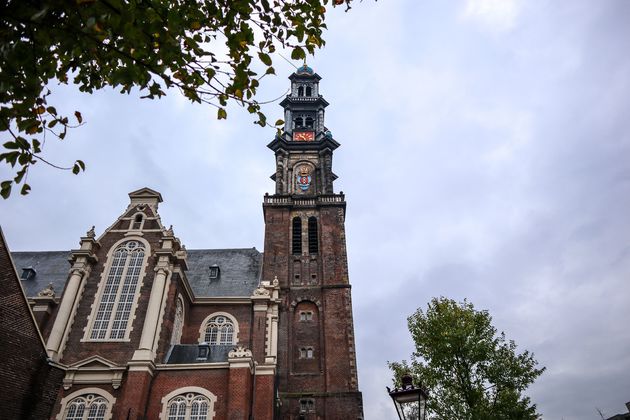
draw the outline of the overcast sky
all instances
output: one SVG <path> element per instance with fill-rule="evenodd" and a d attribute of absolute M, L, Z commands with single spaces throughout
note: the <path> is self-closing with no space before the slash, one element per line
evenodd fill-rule
<path fill-rule="evenodd" d="M 364 0 L 347 13 L 338 8 L 328 15 L 327 46 L 308 62 L 322 76 L 321 91 L 330 103 L 326 123 L 342 146 L 335 153 L 336 191 L 345 191 L 348 204 L 346 225 L 361 387 L 367 420 L 391 419 L 396 416 L 384 386 L 392 384 L 386 362 L 408 358 L 413 349 L 405 318 L 436 295 L 468 300 L 493 315 L 495 325 L 523 349 L 530 350 L 547 370 L 528 391 L 546 419 L 585 420 L 598 418 L 597 407 L 607 416 L 625 411 L 624 403 L 630 400 L 630 211 L 630 0 L 461 0 Z M 255 247 L 263 250 L 262 195 L 273 190 L 274 156 L 266 146 L 275 133 L 252 124 L 252 117 L 232 106 L 227 121 L 215 121 L 216 109 L 187 103 L 176 91 L 164 100 L 153 102 L 107 91 L 84 97 L 71 89 L 54 88 L 57 107 L 70 113 L 79 108 L 88 124 L 71 132 L 63 145 L 49 140 L 46 153 L 60 164 L 80 157 L 88 164 L 85 174 L 75 176 L 38 165 L 29 172 L 32 194 L 0 203 L 1 221 L 11 250 L 65 250 L 76 247 L 80 236 L 93 224 L 100 235 L 128 205 L 127 192 L 146 186 L 162 192 L 161 216 L 189 248 Z M 266 79 L 259 100 L 273 99 L 285 93 L 292 67 L 279 56 L 273 57 L 279 77 Z M 282 117 L 281 108 L 276 103 L 265 109 L 271 121 Z M 0 178 L 7 179 L 7 169 L 0 167 Z"/>

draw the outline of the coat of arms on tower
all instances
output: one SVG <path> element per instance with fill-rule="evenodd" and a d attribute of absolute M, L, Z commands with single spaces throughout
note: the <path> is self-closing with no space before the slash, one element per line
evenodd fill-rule
<path fill-rule="evenodd" d="M 296 176 L 297 180 L 298 187 L 303 191 L 307 191 L 310 186 L 312 178 L 311 175 L 311 171 L 310 167 L 306 165 L 302 165 L 297 172 Z"/>

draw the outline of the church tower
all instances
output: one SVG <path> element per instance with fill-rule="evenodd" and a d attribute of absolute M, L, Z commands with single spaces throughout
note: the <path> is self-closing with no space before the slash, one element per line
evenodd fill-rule
<path fill-rule="evenodd" d="M 344 193 L 334 193 L 333 183 L 337 177 L 332 171 L 333 152 L 339 145 L 325 125 L 325 109 L 329 105 L 319 92 L 320 76 L 305 64 L 289 77 L 291 84 L 290 94 L 281 102 L 285 116 L 285 127 L 268 146 L 276 155 L 276 172 L 271 178 L 275 181 L 275 194 L 264 196 L 265 238 L 263 280 L 272 281 L 277 277 L 280 288 L 280 304 L 278 328 L 277 413 L 277 418 L 301 420 L 330 419 L 363 419 L 362 397 L 358 387 L 350 286 L 348 272 L 344 225 L 346 205 Z"/>

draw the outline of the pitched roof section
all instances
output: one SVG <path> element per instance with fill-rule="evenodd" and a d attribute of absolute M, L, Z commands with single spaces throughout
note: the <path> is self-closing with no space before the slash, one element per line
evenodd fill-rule
<path fill-rule="evenodd" d="M 188 250 L 188 270 L 186 274 L 190 285 L 196 297 L 250 297 L 258 284 L 261 271 L 262 254 L 254 248 L 236 249 Z M 36 275 L 31 279 L 21 281 L 27 296 L 34 297 L 51 282 L 57 297 L 61 296 L 70 268 L 68 261 L 70 251 L 53 251 L 49 252 L 15 252 L 11 253 L 19 276 L 24 268 L 31 267 L 36 271 Z M 219 274 L 217 278 L 210 278 L 210 266 L 218 266 Z"/>
<path fill-rule="evenodd" d="M 37 296 L 38 292 L 47 287 L 49 283 L 52 283 L 56 298 L 61 296 L 65 283 L 67 279 L 70 267 L 68 260 L 70 256 L 70 251 L 49 251 L 47 252 L 12 252 L 11 255 L 19 276 L 21 276 L 24 268 L 32 267 L 36 273 L 31 279 L 21 281 L 27 296 L 32 297 Z"/>
<path fill-rule="evenodd" d="M 259 282 L 263 254 L 254 248 L 244 249 L 187 250 L 188 256 L 188 264 L 189 270 L 185 273 L 196 297 L 208 297 L 251 296 Z M 219 270 L 218 278 L 210 278 L 210 270 L 211 266 L 218 266 Z"/>

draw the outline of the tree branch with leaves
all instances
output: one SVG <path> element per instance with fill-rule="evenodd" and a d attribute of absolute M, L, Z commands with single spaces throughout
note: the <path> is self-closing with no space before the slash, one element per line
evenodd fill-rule
<path fill-rule="evenodd" d="M 433 420 L 474 420 L 478 419 L 493 420 L 514 419 L 531 420 L 540 418 L 535 406 L 523 392 L 545 371 L 544 367 L 539 367 L 532 353 L 525 351 L 518 354 L 515 342 L 507 339 L 503 332 L 499 333 L 492 324 L 492 319 L 488 311 L 477 311 L 469 301 L 458 302 L 442 297 L 433 299 L 425 312 L 419 309 L 408 318 L 408 326 L 416 348 L 410 363 L 406 361 L 388 363 L 395 376 L 395 385 L 405 371 L 411 373 L 416 383 L 420 383 L 429 390 L 430 396 L 427 406 Z"/>
<path fill-rule="evenodd" d="M 137 89 L 143 98 L 153 99 L 165 96 L 168 89 L 175 88 L 192 102 L 205 103 L 217 108 L 217 119 L 225 119 L 227 101 L 235 101 L 257 117 L 256 123 L 262 126 L 268 125 L 260 104 L 255 98 L 261 79 L 275 72 L 272 58 L 278 48 L 289 49 L 293 60 L 302 59 L 324 45 L 326 5 L 349 5 L 351 0 L 118 0 L 10 0 L 0 5 L 0 130 L 3 134 L 3 148 L 0 161 L 14 169 L 14 177 L 0 184 L 0 196 L 8 198 L 14 186 L 21 184 L 21 195 L 31 191 L 27 181 L 28 171 L 37 161 L 79 174 L 86 166 L 80 159 L 67 167 L 49 161 L 42 155 L 47 135 L 64 141 L 69 129 L 83 124 L 82 114 L 77 110 L 72 118 L 59 114 L 51 102 L 51 85 L 55 82 L 77 85 L 81 92 L 90 93 L 108 86 L 118 88 L 125 94 Z M 264 68 L 262 75 L 253 70 L 258 67 Z"/>

